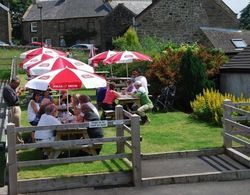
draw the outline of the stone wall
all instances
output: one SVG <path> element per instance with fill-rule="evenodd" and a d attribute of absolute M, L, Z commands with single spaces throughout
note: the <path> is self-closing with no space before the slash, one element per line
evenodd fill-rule
<path fill-rule="evenodd" d="M 9 16 L 7 11 L 1 8 L 0 9 L 0 40 L 5 42 L 8 43 L 9 43 L 10 39 L 10 25 Z"/>
<path fill-rule="evenodd" d="M 135 17 L 135 14 L 133 13 L 121 4 L 117 4 L 119 5 L 106 16 L 104 17 L 103 22 L 103 32 L 102 30 L 103 41 L 102 39 L 103 50 L 110 49 L 111 49 L 112 45 L 112 39 L 123 34 L 120 33 L 124 33 L 129 26 L 132 25 L 133 21 L 133 17 Z"/>
<path fill-rule="evenodd" d="M 97 32 L 96 36 L 91 39 L 93 40 L 83 40 L 85 44 L 86 43 L 94 43 L 98 48 L 101 44 L 101 21 L 102 17 L 93 17 L 91 18 L 77 18 L 61 20 L 51 20 L 43 21 L 43 34 L 44 40 L 47 39 L 51 39 L 52 41 L 52 46 L 56 47 L 60 46 L 59 45 L 60 36 L 63 36 L 65 32 L 73 28 L 80 28 L 88 30 L 90 24 L 94 24 L 93 29 Z M 31 32 L 31 22 L 23 22 L 23 41 L 27 43 L 31 43 L 31 37 L 38 37 L 39 42 L 41 38 L 41 25 L 40 21 L 37 21 L 38 29 L 38 31 L 34 33 Z M 64 21 L 64 27 L 63 29 L 59 27 L 61 21 Z"/>
<path fill-rule="evenodd" d="M 178 43 L 187 42 L 185 43 L 197 42 L 201 42 L 203 35 L 201 35 L 200 27 L 212 27 L 233 28 L 238 27 L 238 22 L 235 15 L 230 12 L 226 11 L 221 5 L 215 2 L 215 0 L 159 0 L 146 9 L 146 10 L 136 17 L 136 22 L 139 24 L 137 28 L 139 37 L 147 35 L 153 36 Z"/>

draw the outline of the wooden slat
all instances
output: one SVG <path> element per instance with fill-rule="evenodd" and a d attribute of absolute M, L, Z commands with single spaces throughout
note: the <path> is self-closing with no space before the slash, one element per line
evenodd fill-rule
<path fill-rule="evenodd" d="M 130 134 L 131 134 L 131 128 L 126 125 L 122 126 L 124 127 L 124 130 Z"/>
<path fill-rule="evenodd" d="M 126 146 L 131 150 L 132 150 L 132 145 L 128 142 L 126 140 L 125 145 Z"/>
<path fill-rule="evenodd" d="M 130 141 L 131 139 L 131 137 L 127 136 L 124 137 L 117 137 L 103 138 L 85 139 L 72 140 L 58 141 L 49 142 L 41 143 L 36 143 L 22 144 L 18 144 L 16 147 L 17 151 L 19 149 L 40 148 L 46 148 L 50 147 L 57 148 L 72 148 L 76 147 L 77 148 L 82 147 L 80 146 L 84 144 L 89 145 L 93 145 L 107 142 L 122 141 Z"/>
<path fill-rule="evenodd" d="M 63 130 L 67 131 L 69 129 L 78 129 L 85 128 L 89 127 L 89 122 L 86 122 L 82 123 L 73 123 L 58 125 L 42 126 L 24 127 L 19 127 L 15 128 L 17 132 L 30 132 L 38 130 L 49 130 L 47 129 L 54 130 L 58 130 L 63 131 Z M 108 122 L 107 120 L 108 126 L 108 127 L 112 127 L 117 126 L 115 122 L 115 120 L 109 120 Z M 122 120 L 123 124 L 130 124 L 130 120 L 128 119 L 124 119 L 126 120 Z"/>
<path fill-rule="evenodd" d="M 85 162 L 98 161 L 114 159 L 129 158 L 131 157 L 131 154 L 128 154 L 123 153 L 119 154 L 110 155 L 102 156 L 94 156 L 76 157 L 66 158 L 54 159 L 44 160 L 28 161 L 18 162 L 18 167 L 38 166 L 45 165 L 63 164 L 70 163 Z"/>
<path fill-rule="evenodd" d="M 237 107 L 244 106 L 250 106 L 250 102 L 240 102 L 236 103 L 232 103 Z"/>
<path fill-rule="evenodd" d="M 238 123 L 234 121 L 227 119 L 225 119 L 225 124 L 227 125 L 229 125 L 233 128 L 230 129 L 235 128 L 238 130 L 245 131 L 246 132 L 250 132 L 250 127 L 248 127 L 244 125 Z M 227 133 L 227 128 L 226 131 Z"/>
<path fill-rule="evenodd" d="M 132 114 L 129 112 L 125 110 L 123 110 L 124 116 L 129 117 L 127 118 L 131 119 Z"/>
<path fill-rule="evenodd" d="M 236 142 L 241 144 L 248 148 L 250 148 L 250 143 L 246 141 L 234 136 L 227 133 L 224 133 L 224 137 L 225 136 L 231 139 Z"/>

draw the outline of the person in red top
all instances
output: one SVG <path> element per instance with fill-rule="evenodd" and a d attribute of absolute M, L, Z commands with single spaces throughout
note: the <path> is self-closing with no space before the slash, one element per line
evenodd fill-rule
<path fill-rule="evenodd" d="M 114 110 L 115 108 L 115 99 L 120 97 L 120 94 L 119 93 L 115 91 L 115 85 L 114 83 L 110 83 L 108 88 L 107 89 L 104 100 L 103 99 L 102 106 L 103 110 Z"/>

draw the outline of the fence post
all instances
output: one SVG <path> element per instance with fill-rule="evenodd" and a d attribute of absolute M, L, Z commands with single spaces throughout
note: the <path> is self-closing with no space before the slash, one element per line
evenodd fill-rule
<path fill-rule="evenodd" d="M 142 178 L 141 169 L 141 158 L 140 139 L 140 118 L 138 115 L 134 114 L 131 118 L 131 135 L 132 153 L 132 157 L 133 173 L 133 177 L 134 185 L 137 186 L 141 186 L 141 181 L 142 183 L 141 176 Z"/>
<path fill-rule="evenodd" d="M 122 120 L 123 118 L 123 107 L 121 105 L 117 105 L 115 108 L 115 120 Z M 124 133 L 123 124 L 120 124 L 116 126 L 116 137 L 123 137 L 124 135 Z M 124 148 L 124 142 L 118 141 L 117 142 L 117 153 L 124 153 L 125 149 L 124 150 L 125 146 Z"/>
<path fill-rule="evenodd" d="M 232 113 L 232 109 L 225 106 L 224 105 L 228 105 L 233 106 L 233 104 L 231 100 L 227 99 L 223 101 L 223 105 L 224 110 L 223 117 L 223 136 L 224 144 L 223 142 L 224 147 L 229 148 L 227 147 L 232 147 L 232 140 L 224 135 L 226 134 L 225 133 L 233 128 L 232 127 L 232 126 L 224 121 L 226 120 L 224 119 L 230 119 L 230 120 L 232 119 L 231 115 Z"/>
<path fill-rule="evenodd" d="M 17 195 L 18 193 L 17 173 L 17 166 L 16 147 L 16 135 L 15 126 L 13 123 L 9 123 L 7 126 L 7 132 L 8 150 L 8 164 L 9 182 L 8 189 L 10 195 Z"/>

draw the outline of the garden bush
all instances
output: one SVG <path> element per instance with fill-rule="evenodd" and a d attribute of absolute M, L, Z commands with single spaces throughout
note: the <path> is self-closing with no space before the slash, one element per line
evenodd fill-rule
<path fill-rule="evenodd" d="M 190 102 L 191 106 L 193 110 L 193 116 L 207 122 L 211 122 L 217 125 L 221 125 L 222 124 L 221 119 L 223 115 L 223 110 L 222 106 L 223 102 L 225 99 L 229 99 L 233 102 L 250 102 L 250 98 L 245 98 L 242 96 L 238 97 L 238 98 L 231 94 L 225 93 L 227 94 L 220 94 L 218 90 L 212 89 L 204 89 L 202 94 L 196 95 L 196 96 L 195 100 Z M 246 107 L 242 108 L 250 111 L 250 107 Z"/>

